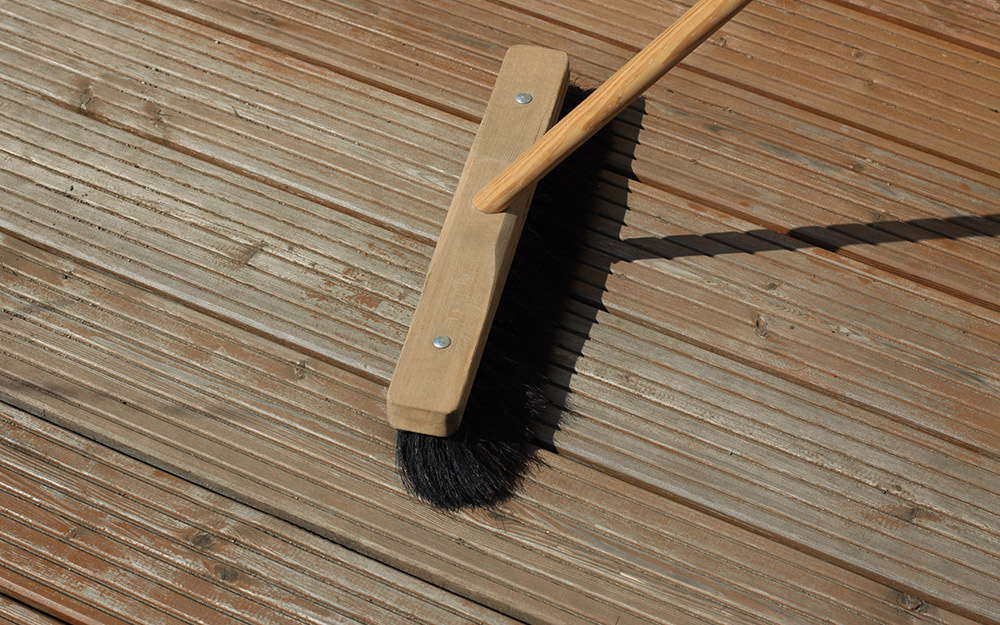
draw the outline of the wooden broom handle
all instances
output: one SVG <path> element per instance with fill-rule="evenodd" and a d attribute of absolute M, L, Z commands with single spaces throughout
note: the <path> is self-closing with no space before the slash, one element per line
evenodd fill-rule
<path fill-rule="evenodd" d="M 620 113 L 660 78 L 752 0 L 701 0 L 634 57 L 475 195 L 472 201 L 475 207 L 486 213 L 502 212 L 522 192 L 533 185 Z"/>

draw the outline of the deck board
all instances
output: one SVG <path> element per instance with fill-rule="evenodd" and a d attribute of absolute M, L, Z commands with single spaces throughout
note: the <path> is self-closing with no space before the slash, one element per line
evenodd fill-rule
<path fill-rule="evenodd" d="M 957 45 L 995 56 L 1000 54 L 1000 39 L 995 28 L 998 22 L 997 5 L 990 0 L 977 0 L 966 2 L 938 3 L 923 3 L 919 8 L 903 0 L 838 0 L 840 3 L 892 21 L 932 37 L 944 39 Z"/>
<path fill-rule="evenodd" d="M 199 618 L 216 622 L 350 622 L 409 623 L 472 622 L 513 623 L 509 619 L 420 582 L 265 515 L 76 436 L 44 424 L 24 413 L 3 407 L 4 445 L 0 467 L 4 480 L 5 524 L 17 520 L 23 527 L 16 532 L 3 528 L 7 542 L 20 535 L 21 548 L 35 552 L 50 544 L 54 557 L 48 562 L 49 570 L 35 572 L 36 583 L 49 584 L 51 592 L 104 606 L 99 622 L 186 622 Z M 87 596 L 87 586 L 96 591 L 103 585 L 99 601 Z M 23 562 L 24 571 L 42 560 L 35 558 Z M 71 611 L 59 615 L 74 621 Z"/>
<path fill-rule="evenodd" d="M 989 218 L 999 200 L 991 174 L 951 162 L 927 147 L 934 137 L 917 138 L 854 127 L 773 93 L 761 94 L 682 67 L 647 95 L 639 146 L 625 167 L 648 183 L 690 194 L 770 229 L 785 231 L 807 226 L 826 228 L 807 233 L 825 246 L 844 246 L 856 241 L 919 240 L 924 244 L 914 250 L 879 246 L 854 246 L 845 252 L 880 267 L 969 298 L 982 306 L 999 307 L 992 284 L 997 278 L 991 258 L 997 251 L 996 239 L 951 245 L 947 239 L 977 234 L 961 222 L 933 221 L 895 226 L 895 221 L 942 220 L 969 215 Z M 563 26 L 536 19 L 535 27 L 519 35 L 494 26 L 499 11 L 505 24 L 513 22 L 515 13 L 493 8 L 428 8 L 405 18 L 389 8 L 366 22 L 364 32 L 353 35 L 375 56 L 400 39 L 419 49 L 432 29 L 440 39 L 441 24 L 492 39 L 489 56 L 456 57 L 464 48 L 424 62 L 410 75 L 423 81 L 421 88 L 411 87 L 410 97 L 425 100 L 450 89 L 448 82 L 467 64 L 496 66 L 504 48 L 529 34 L 546 44 L 570 50 L 577 81 L 592 84 L 621 64 L 633 48 L 624 43 L 614 46 L 606 42 L 607 32 L 581 37 L 576 23 Z M 341 31 L 324 28 L 325 21 L 362 23 L 362 18 L 323 14 L 276 2 L 271 13 L 255 11 L 252 15 L 182 2 L 171 6 L 191 16 L 256 40 L 290 38 L 279 49 L 327 63 L 324 46 L 340 45 Z M 970 127 L 981 128 L 988 145 L 996 116 L 982 103 L 961 107 Z M 488 73 L 475 88 L 463 81 L 452 89 L 468 94 L 467 116 L 479 114 L 489 88 Z M 976 67 L 950 67 L 950 74 L 984 87 L 987 98 L 996 85 L 980 73 L 993 65 L 982 61 Z M 373 66 L 370 80 L 377 80 L 392 68 L 407 69 L 408 60 L 396 54 Z M 705 176 L 726 176 L 727 185 L 705 186 Z M 812 55 L 833 64 L 834 53 L 819 48 Z M 924 43 L 918 58 L 939 56 Z M 953 49 L 947 59 L 966 60 Z M 924 133 L 923 125 L 913 125 L 912 133 Z M 906 30 L 894 33 L 904 43 Z"/>
<path fill-rule="evenodd" d="M 836 396 L 851 397 L 914 424 L 995 455 L 997 362 L 995 356 L 998 317 L 994 313 L 961 311 L 962 302 L 941 294 L 933 304 L 925 300 L 935 294 L 916 285 L 901 287 L 889 276 L 834 254 L 771 234 L 762 254 L 755 254 L 755 236 L 731 236 L 727 245 L 726 233 L 751 232 L 752 226 L 705 207 L 689 207 L 684 199 L 640 189 L 630 197 L 629 219 L 644 219 L 651 230 L 600 232 L 590 239 L 598 249 L 590 254 L 590 280 L 608 291 L 604 305 L 631 307 L 623 314 L 641 315 L 661 330 L 681 333 L 700 344 L 758 362 L 760 368 L 781 370 L 789 377 L 823 386 Z M 673 205 L 668 217 L 654 219 L 641 215 L 644 201 L 634 196 L 648 194 L 655 206 Z M 690 254 L 684 243 L 697 244 L 698 232 L 706 232 L 701 254 Z M 701 310 L 697 317 L 683 314 L 693 306 Z"/>
<path fill-rule="evenodd" d="M 725 45 L 710 46 L 685 63 L 696 71 L 806 108 L 935 152 L 995 171 L 988 133 L 977 135 L 969 121 L 994 129 L 999 122 L 986 105 L 1000 75 L 990 61 L 888 22 L 869 25 L 852 10 L 825 3 L 812 3 L 790 12 L 782 2 L 753 4 L 726 29 Z M 409 3 L 403 8 L 384 8 L 368 13 L 314 0 L 291 3 L 278 0 L 253 4 L 253 13 L 213 9 L 196 0 L 170 5 L 207 23 L 250 35 L 289 29 L 288 43 L 297 54 L 314 54 L 349 34 L 359 57 L 383 58 L 370 76 L 377 81 L 380 68 L 420 67 L 410 78 L 426 82 L 418 96 L 438 101 L 429 94 L 445 89 L 463 93 L 468 86 L 459 55 L 489 52 L 495 61 L 507 46 L 527 38 L 569 51 L 576 71 L 593 79 L 602 79 L 673 21 L 690 3 L 663 4 L 638 0 L 621 5 L 611 20 L 598 2 L 523 2 L 513 7 L 461 2 Z M 478 37 L 464 42 L 458 35 L 432 65 L 412 59 L 429 33 L 443 40 L 449 33 L 473 33 Z M 927 116 L 921 108 L 934 103 L 933 92 L 949 95 L 947 108 L 938 104 L 935 116 Z M 919 69 L 936 73 L 941 80 L 927 84 Z M 308 31 L 310 41 L 303 50 L 296 46 Z M 411 43 L 401 50 L 399 41 Z M 488 91 L 488 79 L 480 88 Z M 482 110 L 472 103 L 470 111 Z"/>
<path fill-rule="evenodd" d="M 185 23 L 173 16 L 137 5 L 118 8 L 98 1 L 81 7 L 54 3 L 11 5 L 10 30 L 5 32 L 7 82 L 25 87 L 68 108 L 145 137 L 318 201 L 372 220 L 379 218 L 410 235 L 434 234 L 418 215 L 406 219 L 406 210 L 416 203 L 440 204 L 449 198 L 445 188 L 457 175 L 435 163 L 464 160 L 467 144 L 448 141 L 466 128 L 469 143 L 475 126 L 459 119 L 443 120 L 441 114 L 427 107 L 412 106 L 404 100 L 290 58 L 262 53 L 251 44 Z M 390 166 L 397 175 L 389 185 L 381 169 Z M 117 28 L 101 31 L 104 23 L 117 18 Z M 370 133 L 367 143 L 357 140 L 366 127 Z M 172 42 L 162 38 L 165 31 L 177 34 Z M 282 81 L 267 77 L 280 73 L 288 76 Z M 261 144 L 274 147 L 262 153 L 257 149 Z M 288 106 L 289 96 L 303 104 Z M 345 113 L 356 108 L 357 119 Z"/>
<path fill-rule="evenodd" d="M 64 622 L 51 617 L 44 613 L 36 610 L 20 602 L 14 600 L 4 595 L 0 595 L 0 621 L 6 625 L 64 625 Z"/>
<path fill-rule="evenodd" d="M 344 559 L 396 576 L 389 586 L 349 580 L 400 621 L 402 591 L 428 623 L 443 611 L 470 620 L 531 623 L 1000 623 L 1000 65 L 988 24 L 995 16 L 987 2 L 927 3 L 926 13 L 892 0 L 759 1 L 613 124 L 613 149 L 590 215 L 547 391 L 553 404 L 538 435 L 555 450 L 515 499 L 491 513 L 437 515 L 406 496 L 392 470 L 392 432 L 383 421 L 385 392 L 447 205 L 500 59 L 507 45 L 530 41 L 568 50 L 576 82 L 595 85 L 689 4 L 628 0 L 613 19 L 605 7 L 586 1 L 365 3 L 319 1 L 8 0 L 0 8 L 0 397 L 24 434 L 81 448 L 124 473 L 147 473 L 144 506 L 165 494 L 148 477 L 163 469 L 198 484 L 183 487 L 218 504 L 185 509 L 171 523 L 197 523 L 228 505 L 296 533 L 297 548 L 260 555 L 298 581 L 237 578 L 237 589 L 192 566 L 192 552 L 166 527 L 125 505 L 92 544 L 65 539 L 65 517 L 84 518 L 99 499 L 68 506 L 47 477 L 58 468 L 21 468 L 6 447 L 3 584 L 29 602 L 41 579 L 62 579 L 76 589 L 98 578 L 84 568 L 60 567 L 68 553 L 120 571 L 106 601 L 89 593 L 43 604 L 66 620 L 244 619 L 239 607 L 246 596 L 275 608 L 273 621 L 327 622 L 324 573 L 297 565 L 322 545 L 342 545 Z M 153 570 L 158 591 L 132 615 L 129 598 Z M 78 485 L 111 484 L 75 452 Z M 162 551 L 144 551 L 135 533 L 156 532 Z M 358 603 L 347 618 L 385 622 Z"/>
<path fill-rule="evenodd" d="M 22 305 L 3 304 L 15 313 L 4 340 L 4 395 L 14 403 L 229 494 L 448 587 L 476 594 L 478 584 L 470 565 L 504 585 L 478 597 L 530 622 L 610 622 L 627 613 L 657 623 L 682 604 L 677 623 L 696 608 L 701 622 L 741 622 L 762 611 L 761 596 L 780 595 L 779 605 L 814 605 L 817 600 L 829 602 L 820 612 L 846 610 L 839 622 L 885 622 L 908 617 L 899 592 L 649 493 L 552 455 L 524 495 L 494 517 L 478 515 L 456 519 L 427 514 L 400 493 L 391 472 L 386 426 L 361 415 L 374 413 L 380 400 L 358 391 L 339 391 L 335 402 L 349 401 L 354 415 L 317 395 L 332 388 L 322 377 L 331 368 L 249 334 L 204 340 L 198 335 L 224 324 L 186 312 L 184 325 L 177 320 L 184 308 L 102 274 L 11 240 L 6 245 L 23 260 L 5 259 L 22 279 L 4 281 L 22 294 Z M 717 559 L 720 565 L 701 571 L 673 559 L 682 548 Z M 548 609 L 531 604 L 543 576 L 562 575 L 562 582 L 542 586 Z M 185 338 L 186 347 L 165 336 L 139 331 L 138 322 Z M 790 565 L 801 571 L 803 588 L 779 572 Z M 958 616 L 927 607 L 927 618 L 956 620 Z M 190 405 L 222 392 L 228 403 Z M 618 609 L 606 611 L 588 597 L 604 596 Z M 172 380 L 145 380 L 154 365 Z M 448 567 L 462 566 L 461 579 L 449 578 Z M 793 616 L 780 608 L 773 617 L 780 622 Z M 313 393 L 293 390 L 302 383 L 313 385 Z M 123 297 L 140 301 L 127 307 L 115 302 Z M 94 298 L 104 292 L 121 293 L 116 299 Z M 269 475 L 271 487 L 257 483 L 258 475 Z M 776 573 L 759 561 L 767 553 Z M 139 389 L 165 388 L 157 397 Z M 325 475 L 321 487 L 306 476 Z M 689 583 L 690 576 L 708 577 L 703 583 Z M 358 432 L 345 429 L 362 417 Z M 323 411 L 308 424 L 294 423 Z M 40 305 L 45 299 L 61 303 L 58 307 Z M 718 588 L 730 598 L 719 605 Z M 380 432 L 380 439 L 366 442 L 364 437 Z M 364 506 L 355 498 L 368 492 Z M 267 451 L 284 444 L 281 454 Z M 405 522 L 406 534 L 396 534 Z"/>

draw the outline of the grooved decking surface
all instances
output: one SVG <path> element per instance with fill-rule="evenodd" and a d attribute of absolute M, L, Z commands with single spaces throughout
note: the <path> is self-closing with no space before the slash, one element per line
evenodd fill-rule
<path fill-rule="evenodd" d="M 545 388 L 551 404 L 538 427 L 543 463 L 515 499 L 495 510 L 442 515 L 406 496 L 392 467 L 393 432 L 385 422 L 384 396 L 446 209 L 505 49 L 518 43 L 545 45 L 570 53 L 573 83 L 595 87 L 692 3 L 644 0 L 403 1 L 261 0 L 0 0 L 0 623 L 692 623 L 1000 623 L 1000 8 L 995 1 L 757 0 L 616 120 L 594 200 L 580 211 L 586 226 Z"/>

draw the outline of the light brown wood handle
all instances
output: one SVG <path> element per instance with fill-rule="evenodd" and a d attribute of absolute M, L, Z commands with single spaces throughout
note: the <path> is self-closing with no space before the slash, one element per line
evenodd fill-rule
<path fill-rule="evenodd" d="M 635 100 L 647 89 L 752 0 L 700 0 L 677 21 L 628 62 L 586 99 L 477 193 L 473 199 L 473 205 L 481 211 L 491 213 L 503 211 L 525 189 L 533 185 Z"/>

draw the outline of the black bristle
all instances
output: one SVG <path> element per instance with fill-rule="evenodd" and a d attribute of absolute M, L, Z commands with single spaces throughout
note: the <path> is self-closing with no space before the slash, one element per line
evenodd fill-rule
<path fill-rule="evenodd" d="M 483 355 L 461 425 L 453 435 L 442 438 L 404 431 L 398 431 L 396 457 L 400 474 L 408 492 L 442 510 L 495 506 L 510 497 L 538 460 L 537 448 L 530 444 L 534 420 L 547 403 L 543 391 L 544 375 L 554 344 L 556 328 L 568 293 L 568 284 L 587 217 L 600 165 L 605 153 L 606 138 L 601 133 L 576 152 L 539 183 L 515 256 Z M 563 113 L 569 111 L 587 95 L 581 89 L 569 87 Z"/>

